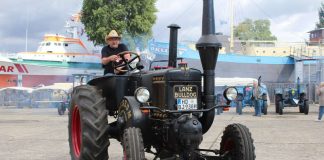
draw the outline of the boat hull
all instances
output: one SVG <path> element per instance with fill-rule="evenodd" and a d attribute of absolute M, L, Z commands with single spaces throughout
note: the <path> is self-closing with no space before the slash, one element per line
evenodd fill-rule
<path fill-rule="evenodd" d="M 66 83 L 73 82 L 73 74 L 91 74 L 100 76 L 104 72 L 100 69 L 76 68 L 66 68 L 62 67 L 44 66 L 27 64 L 21 63 L 4 61 L 0 61 L 0 88 L 16 86 L 25 87 L 35 87 L 41 85 L 51 85 L 54 83 Z"/>

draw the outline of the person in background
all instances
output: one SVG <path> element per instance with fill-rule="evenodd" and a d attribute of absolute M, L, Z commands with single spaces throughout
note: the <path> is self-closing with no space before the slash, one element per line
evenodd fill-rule
<path fill-rule="evenodd" d="M 319 87 L 317 87 L 316 92 L 319 97 L 319 112 L 318 119 L 315 121 L 321 121 L 322 119 L 322 117 L 324 113 L 324 82 L 321 82 Z"/>
<path fill-rule="evenodd" d="M 262 101 L 263 100 L 259 99 L 263 97 L 260 97 L 261 93 L 259 89 L 258 83 L 255 81 L 253 81 L 253 94 L 254 104 L 255 112 L 254 116 L 262 117 L 261 116 L 261 109 Z"/>

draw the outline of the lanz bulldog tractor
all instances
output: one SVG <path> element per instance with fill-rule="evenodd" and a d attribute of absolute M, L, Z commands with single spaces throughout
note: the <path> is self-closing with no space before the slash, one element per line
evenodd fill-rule
<path fill-rule="evenodd" d="M 309 104 L 308 100 L 306 96 L 306 92 L 301 88 L 300 80 L 298 76 L 297 81 L 297 88 L 288 88 L 284 89 L 280 88 L 275 89 L 275 101 L 276 113 L 279 113 L 281 116 L 283 113 L 283 109 L 286 107 L 299 107 L 299 112 L 308 115 L 309 111 Z"/>
<path fill-rule="evenodd" d="M 90 80 L 87 85 L 79 86 L 73 89 L 69 120 L 69 139 L 71 160 L 107 160 L 108 156 L 109 137 L 119 140 L 123 148 L 123 159 L 138 160 L 145 160 L 145 152 L 153 154 L 156 159 L 178 159 L 189 160 L 212 159 L 251 160 L 255 159 L 253 140 L 247 127 L 240 124 L 230 124 L 224 130 L 219 150 L 201 149 L 199 146 L 203 139 L 203 135 L 211 128 L 215 114 L 215 108 L 220 107 L 215 105 L 214 85 L 215 69 L 218 53 L 221 46 L 215 35 L 213 0 L 204 0 L 203 23 L 203 34 L 196 46 L 199 51 L 203 68 L 203 73 L 199 70 L 186 67 L 176 68 L 177 32 L 178 26 L 171 25 L 169 63 L 169 68 L 152 71 L 143 71 L 139 56 L 131 51 L 119 54 L 125 63 L 115 66 L 115 68 L 126 67 L 127 71 L 124 75 L 108 75 Z M 229 102 L 235 99 L 237 92 L 235 88 L 228 88 L 223 92 Z M 117 120 L 109 124 L 107 116 L 113 116 Z M 131 54 L 131 60 L 124 59 L 124 54 Z"/>

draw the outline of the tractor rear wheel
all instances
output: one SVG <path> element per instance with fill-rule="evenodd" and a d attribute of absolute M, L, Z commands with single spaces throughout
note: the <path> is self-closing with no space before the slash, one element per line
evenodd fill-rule
<path fill-rule="evenodd" d="M 109 142 L 107 128 L 108 128 L 107 113 L 105 103 L 105 99 L 101 95 L 99 91 L 93 86 L 88 85 L 79 86 L 74 89 L 72 95 L 72 100 L 70 104 L 69 121 L 68 127 L 69 133 L 69 140 L 71 159 L 74 160 L 108 160 L 108 150 Z"/>
<path fill-rule="evenodd" d="M 255 155 L 255 148 L 253 144 L 253 139 L 251 138 L 251 134 L 246 126 L 239 124 L 231 124 L 226 127 L 224 132 L 222 138 L 220 146 L 220 153 L 225 159 L 238 160 L 255 160 L 256 156 Z"/>
<path fill-rule="evenodd" d="M 132 127 L 124 130 L 123 139 L 123 143 L 122 141 L 124 155 L 123 159 L 126 160 L 144 160 L 145 158 L 144 148 L 144 144 L 141 132 L 139 128 Z"/>
<path fill-rule="evenodd" d="M 308 101 L 304 101 L 304 105 L 303 110 L 304 108 L 304 114 L 307 115 L 308 115 L 309 111 L 309 102 Z"/>

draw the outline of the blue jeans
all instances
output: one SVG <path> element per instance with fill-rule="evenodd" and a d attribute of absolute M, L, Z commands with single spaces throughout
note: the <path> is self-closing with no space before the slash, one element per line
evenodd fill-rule
<path fill-rule="evenodd" d="M 319 109 L 319 115 L 318 119 L 321 120 L 324 113 L 324 106 L 320 106 Z"/>
<path fill-rule="evenodd" d="M 261 116 L 261 108 L 263 101 L 261 100 L 258 99 L 254 100 L 255 115 L 257 116 Z"/>
<path fill-rule="evenodd" d="M 216 111 L 217 115 L 221 115 L 219 114 L 223 113 L 223 108 L 218 108 L 216 109 L 217 113 Z"/>

